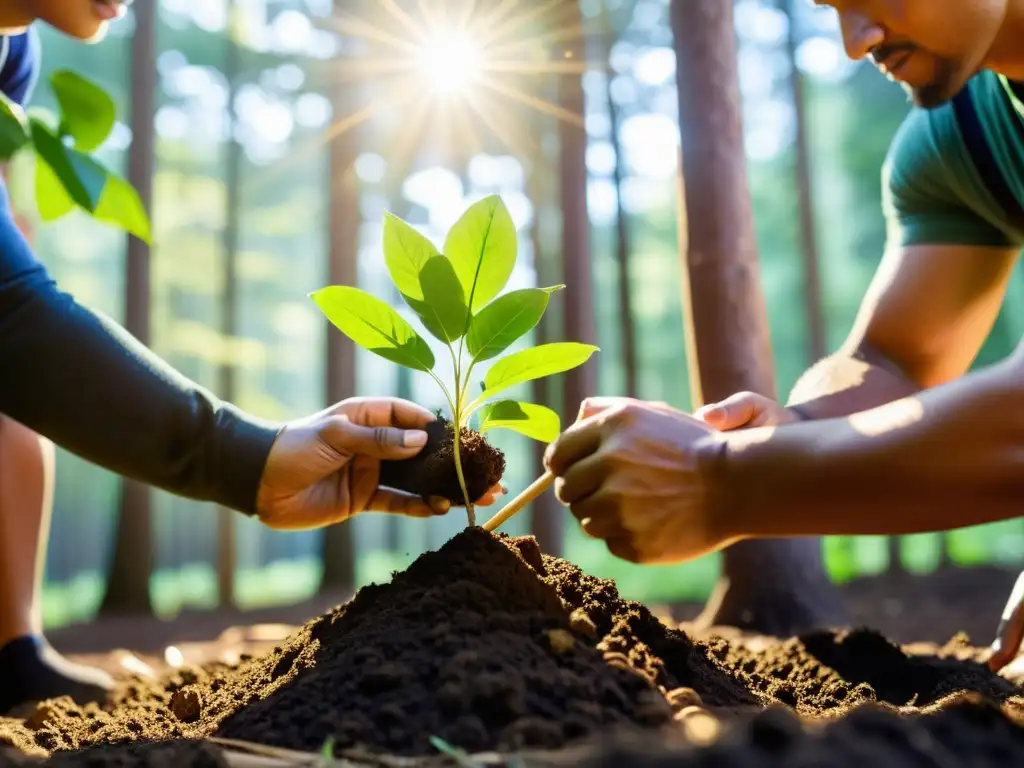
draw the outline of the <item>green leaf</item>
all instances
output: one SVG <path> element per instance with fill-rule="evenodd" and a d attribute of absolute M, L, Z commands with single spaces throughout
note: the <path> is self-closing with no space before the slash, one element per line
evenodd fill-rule
<path fill-rule="evenodd" d="M 475 312 L 493 299 L 503 289 L 512 273 L 517 257 L 517 233 L 509 212 L 499 196 L 493 195 L 483 199 L 471 206 L 449 232 L 445 242 L 444 253 L 451 260 L 469 302 L 470 311 Z"/>
<path fill-rule="evenodd" d="M 75 148 L 83 152 L 92 152 L 104 143 L 113 129 L 116 119 L 116 108 L 112 99 L 102 88 L 78 74 L 67 70 L 60 70 L 51 75 L 50 82 L 60 108 L 62 129 L 75 140 Z"/>
<path fill-rule="evenodd" d="M 321 748 L 320 757 L 325 760 L 333 760 L 334 756 L 335 740 L 333 736 L 329 736 L 325 741 Z"/>
<path fill-rule="evenodd" d="M 30 121 L 33 142 L 39 159 L 49 164 L 60 182 L 74 202 L 90 213 L 95 211 L 107 180 L 107 173 L 100 165 L 82 153 L 67 147 L 57 138 L 43 122 L 33 116 Z"/>
<path fill-rule="evenodd" d="M 484 768 L 484 766 L 471 758 L 465 750 L 455 747 L 439 737 L 430 735 L 429 740 L 434 748 L 443 754 L 454 760 L 460 768 Z"/>
<path fill-rule="evenodd" d="M 545 406 L 508 400 L 504 400 L 485 406 L 482 410 L 480 433 L 497 428 L 506 428 L 541 442 L 550 443 L 557 439 L 561 431 L 559 415 Z"/>
<path fill-rule="evenodd" d="M 48 222 L 55 221 L 72 212 L 76 207 L 74 202 L 50 165 L 37 155 L 35 159 L 35 185 L 34 189 L 35 193 L 36 207 L 43 221 Z"/>
<path fill-rule="evenodd" d="M 595 346 L 572 342 L 560 342 L 545 344 L 516 352 L 496 362 L 487 373 L 485 377 L 486 390 L 477 400 L 482 401 L 489 399 L 501 391 L 528 381 L 564 372 L 582 365 L 599 349 Z"/>
<path fill-rule="evenodd" d="M 358 345 L 388 360 L 416 370 L 430 371 L 436 362 L 432 351 L 423 338 L 419 336 L 410 324 L 385 302 L 357 288 L 346 286 L 332 286 L 310 293 L 310 297 L 333 324 Z"/>
<path fill-rule="evenodd" d="M 107 181 L 94 215 L 95 219 L 117 226 L 147 243 L 151 243 L 151 226 L 149 218 L 137 191 L 125 180 L 108 172 Z"/>
<path fill-rule="evenodd" d="M 6 162 L 29 141 L 29 132 L 28 121 L 24 111 L 21 107 L 4 95 L 0 93 L 0 162 Z"/>
<path fill-rule="evenodd" d="M 418 315 L 429 332 L 444 343 L 450 344 L 463 336 L 466 330 L 468 310 L 466 306 L 462 288 L 449 260 L 440 254 L 429 258 L 424 265 L 419 276 L 421 299 L 415 299 L 403 293 L 403 297 Z"/>
<path fill-rule="evenodd" d="M 482 309 L 472 318 L 467 336 L 467 345 L 475 363 L 497 356 L 537 325 L 547 308 L 551 294 L 565 287 L 560 285 L 548 288 L 531 288 L 514 291 L 499 297 Z"/>
<path fill-rule="evenodd" d="M 403 220 L 389 213 L 385 213 L 383 239 L 384 256 L 386 265 L 393 282 L 403 296 L 416 300 L 424 299 L 421 286 L 420 275 L 423 268 L 431 257 L 439 255 L 437 248 L 424 236 Z"/>

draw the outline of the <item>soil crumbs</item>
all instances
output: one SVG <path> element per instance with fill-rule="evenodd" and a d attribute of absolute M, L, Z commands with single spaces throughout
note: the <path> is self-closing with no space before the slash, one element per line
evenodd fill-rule
<path fill-rule="evenodd" d="M 220 764 L 215 752 L 197 740 L 210 735 L 317 753 L 332 738 L 338 755 L 437 756 L 431 736 L 470 752 L 551 749 L 592 742 L 596 750 L 572 764 L 648 766 L 722 764 L 841 765 L 873 758 L 887 765 L 1009 765 L 1011 753 L 1024 765 L 1024 702 L 1015 686 L 971 658 L 960 638 L 929 656 L 911 655 L 875 632 L 862 629 L 740 644 L 713 637 L 699 642 L 665 625 L 641 604 L 621 599 L 612 582 L 588 576 L 567 561 L 541 554 L 534 539 L 491 535 L 478 528 L 462 532 L 438 551 L 425 554 L 388 584 L 366 586 L 348 603 L 312 621 L 271 652 L 230 667 L 182 668 L 159 681 L 127 680 L 107 708 L 79 707 L 66 699 L 42 703 L 26 721 L 0 720 L 0 739 L 25 751 L 50 751 L 54 765 Z"/>

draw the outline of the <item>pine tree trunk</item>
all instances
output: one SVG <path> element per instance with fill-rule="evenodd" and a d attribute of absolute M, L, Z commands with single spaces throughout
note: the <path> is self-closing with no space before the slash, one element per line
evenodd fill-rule
<path fill-rule="evenodd" d="M 684 263 L 683 295 L 694 406 L 718 400 L 744 389 L 775 397 L 776 392 L 765 302 L 761 292 L 757 251 L 744 153 L 732 3 L 715 0 L 672 0 L 670 10 L 675 41 L 681 134 L 683 194 L 680 215 L 680 245 Z M 815 539 L 744 541 L 725 550 L 723 575 L 701 617 L 700 624 L 736 626 L 770 634 L 787 635 L 816 626 L 841 622 L 846 617 L 824 570 L 820 541 Z"/>
<path fill-rule="evenodd" d="M 153 611 L 149 588 L 153 567 L 150 500 L 151 496 L 148 486 L 122 478 L 114 551 L 100 614 L 131 614 L 152 615 Z M 154 151 L 157 80 L 156 65 L 156 34 L 158 9 L 151 3 L 141 3 L 132 7 L 136 23 L 131 45 L 131 100 L 130 123 L 132 138 L 128 160 L 128 180 L 135 188 L 145 209 L 151 211 L 152 192 L 155 156 Z M 150 337 L 150 248 L 142 241 L 129 235 L 126 260 L 125 303 L 125 328 L 141 342 L 148 345 Z"/>
<path fill-rule="evenodd" d="M 359 234 L 361 219 L 355 163 L 359 150 L 358 134 L 352 129 L 331 140 L 329 147 L 328 179 L 329 187 L 329 240 L 328 285 L 355 285 L 357 281 Z M 352 523 L 344 522 L 324 529 L 321 546 L 323 568 L 319 592 L 346 592 L 354 590 L 356 578 Z M 328 327 L 326 342 L 326 399 L 329 405 L 356 395 L 356 356 L 354 343 L 335 329 Z M 343 119 L 351 105 L 349 95 L 355 87 L 352 83 L 339 82 L 332 85 L 331 99 L 336 120 Z M 335 8 L 339 10 L 347 7 L 345 0 L 336 0 Z"/>

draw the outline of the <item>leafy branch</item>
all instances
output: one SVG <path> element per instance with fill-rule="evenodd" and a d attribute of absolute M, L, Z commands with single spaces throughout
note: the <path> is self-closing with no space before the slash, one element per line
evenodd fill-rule
<path fill-rule="evenodd" d="M 82 210 L 95 219 L 118 227 L 149 243 L 151 234 L 149 217 L 136 190 L 123 178 L 114 173 L 91 155 L 107 141 L 116 123 L 116 108 L 112 99 L 101 87 L 80 75 L 66 69 L 52 73 L 49 83 L 59 107 L 56 119 L 41 110 L 33 110 L 29 113 L 0 93 L 0 162 L 8 163 L 19 153 L 32 152 L 35 160 L 34 187 L 36 206 L 42 219 L 47 222 L 58 220 L 76 209 Z"/>
<path fill-rule="evenodd" d="M 330 286 L 309 294 L 330 322 L 360 346 L 392 362 L 430 375 L 442 390 L 452 414 L 455 466 L 471 526 L 475 525 L 475 513 L 463 472 L 460 451 L 461 435 L 475 413 L 480 410 L 480 433 L 503 427 L 544 443 L 554 441 L 562 430 L 558 414 L 541 405 L 505 399 L 491 402 L 497 395 L 519 384 L 570 370 L 584 364 L 599 348 L 575 342 L 550 343 L 518 351 L 495 360 L 537 325 L 547 309 L 551 295 L 566 286 L 514 290 L 500 296 L 513 271 L 518 253 L 517 232 L 505 204 L 494 194 L 473 204 L 447 234 L 442 254 L 431 241 L 398 217 L 386 213 L 383 236 L 384 259 L 392 281 L 427 331 L 446 346 L 452 365 L 454 388 L 450 391 L 434 371 L 437 360 L 425 339 L 387 303 L 353 286 Z M 484 377 L 480 396 L 471 397 L 471 383 L 478 364 L 494 360 Z"/>

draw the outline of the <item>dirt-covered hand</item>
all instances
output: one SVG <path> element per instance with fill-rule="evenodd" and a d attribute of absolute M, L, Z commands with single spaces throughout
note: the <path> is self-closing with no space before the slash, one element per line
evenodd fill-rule
<path fill-rule="evenodd" d="M 626 398 L 593 398 L 583 403 L 577 422 L 549 447 L 544 462 L 556 478 L 556 496 L 570 509 L 588 535 L 604 540 L 612 554 L 632 562 L 653 564 L 678 562 L 702 556 L 729 543 L 730 536 L 716 506 L 715 467 L 723 440 L 722 434 L 701 421 L 662 403 L 649 403 Z"/>
<path fill-rule="evenodd" d="M 365 511 L 381 511 L 416 517 L 426 517 L 447 513 L 451 504 L 444 500 L 436 500 L 429 504 L 420 497 L 379 486 L 379 462 L 384 459 L 407 459 L 416 455 L 426 443 L 427 437 L 424 427 L 436 418 L 431 412 L 401 398 L 351 398 L 310 418 L 290 423 L 279 435 L 270 452 L 263 474 L 257 498 L 257 512 L 260 520 L 270 528 L 297 530 L 315 528 L 337 523 Z"/>
<path fill-rule="evenodd" d="M 799 421 L 800 417 L 796 413 L 770 398 L 751 392 L 739 392 L 719 402 L 706 405 L 695 412 L 694 416 L 716 429 L 725 431 L 758 427 L 777 426 Z"/>

